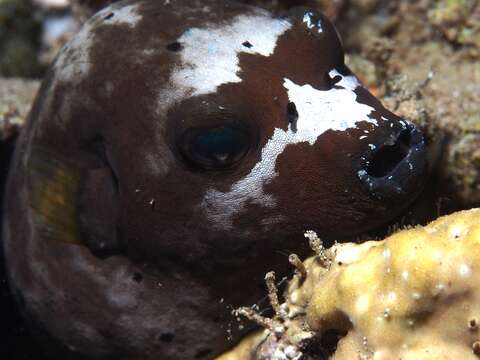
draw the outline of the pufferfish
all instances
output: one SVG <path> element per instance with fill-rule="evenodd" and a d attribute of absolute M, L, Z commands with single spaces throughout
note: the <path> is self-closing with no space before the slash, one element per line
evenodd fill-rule
<path fill-rule="evenodd" d="M 211 359 L 235 344 L 245 332 L 239 329 L 231 315 L 232 307 L 256 302 L 264 296 L 263 275 L 267 270 L 285 271 L 285 252 L 306 252 L 303 230 L 312 229 L 326 240 L 358 233 L 378 226 L 401 213 L 421 191 L 427 171 L 424 136 L 413 124 L 387 111 L 344 64 L 344 52 L 335 28 L 323 15 L 307 9 L 295 9 L 279 17 L 262 9 L 235 2 L 217 0 L 173 1 L 140 0 L 118 2 L 96 13 L 60 52 L 45 78 L 19 140 L 8 179 L 3 237 L 10 285 L 29 326 L 57 358 L 104 359 Z"/>

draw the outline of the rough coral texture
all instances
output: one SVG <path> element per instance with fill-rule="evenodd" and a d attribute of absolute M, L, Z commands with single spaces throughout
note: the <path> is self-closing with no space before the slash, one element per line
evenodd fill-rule
<path fill-rule="evenodd" d="M 283 319 L 278 317 L 271 319 L 278 325 L 249 338 L 230 353 L 223 356 L 218 360 L 255 359 L 458 359 L 477 359 L 480 353 L 480 209 L 474 209 L 442 217 L 426 226 L 400 231 L 382 241 L 370 241 L 360 244 L 347 243 L 335 245 L 330 249 L 331 263 L 327 265 L 316 256 L 303 261 L 307 273 L 306 277 L 296 274 L 288 285 L 285 295 L 285 303 L 280 306 L 288 313 Z M 311 342 L 321 342 L 322 336 L 333 331 L 341 335 L 337 345 L 329 349 L 311 346 Z"/>
<path fill-rule="evenodd" d="M 351 60 L 348 66 L 371 88 L 378 87 L 379 95 L 392 110 L 422 126 L 426 133 L 445 140 L 440 152 L 439 171 L 436 177 L 440 192 L 434 197 L 443 199 L 441 208 L 459 209 L 477 207 L 480 202 L 480 171 L 476 150 L 480 145 L 478 99 L 480 91 L 479 42 L 478 30 L 480 26 L 480 2 L 467 0 L 434 0 L 379 2 L 370 8 L 364 6 L 365 0 L 352 0 L 349 7 L 339 18 L 338 24 Z M 388 80 L 400 75 L 406 79 L 392 87 Z M 462 140 L 468 136 L 468 141 Z"/>
<path fill-rule="evenodd" d="M 428 20 L 441 31 L 448 40 L 455 43 L 475 46 L 477 49 L 480 48 L 480 2 L 477 0 L 441 0 L 436 3 L 428 13 Z"/>
<path fill-rule="evenodd" d="M 36 17 L 31 0 L 0 0 L 0 74 L 7 77 L 18 76 L 24 76 L 29 77 L 41 75 L 42 70 L 41 66 L 36 55 L 40 48 L 41 24 Z"/>

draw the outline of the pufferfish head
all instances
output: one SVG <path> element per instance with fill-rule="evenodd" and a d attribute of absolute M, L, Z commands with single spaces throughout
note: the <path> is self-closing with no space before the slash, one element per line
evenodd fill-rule
<path fill-rule="evenodd" d="M 399 214 L 421 190 L 426 170 L 424 137 L 413 124 L 389 112 L 361 84 L 345 65 L 342 44 L 332 24 L 324 16 L 309 10 L 294 11 L 280 19 L 263 10 L 233 3 L 215 4 L 215 11 L 211 11 L 209 0 L 198 6 L 177 5 L 170 11 L 158 11 L 159 6 L 147 1 L 119 5 L 102 11 L 92 18 L 62 52 L 52 68 L 34 112 L 29 141 L 59 158 L 71 158 L 81 173 L 77 202 L 79 230 L 84 241 L 100 252 L 122 251 L 140 259 L 157 260 L 166 255 L 194 261 L 216 252 L 226 254 L 268 243 L 273 238 L 282 241 L 310 227 L 326 238 L 354 234 L 379 225 Z"/>

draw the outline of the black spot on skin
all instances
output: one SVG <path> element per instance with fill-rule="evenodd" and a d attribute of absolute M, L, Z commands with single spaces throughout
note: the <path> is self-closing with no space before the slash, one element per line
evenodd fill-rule
<path fill-rule="evenodd" d="M 143 280 L 143 275 L 141 273 L 137 272 L 133 274 L 133 280 L 138 283 L 142 282 Z"/>
<path fill-rule="evenodd" d="M 342 77 L 338 75 L 337 75 L 332 78 L 331 79 L 332 86 L 333 86 L 338 83 L 338 82 L 342 80 Z"/>
<path fill-rule="evenodd" d="M 176 42 L 171 43 L 166 46 L 166 48 L 168 51 L 177 52 L 182 50 L 183 48 L 182 44 L 180 42 L 176 41 Z"/>
<path fill-rule="evenodd" d="M 114 13 L 112 12 L 108 14 L 104 17 L 104 20 L 108 20 L 114 17 Z"/>
<path fill-rule="evenodd" d="M 210 349 L 205 349 L 198 351 L 195 356 L 195 358 L 200 359 L 198 358 L 202 358 L 210 354 L 213 351 Z"/>
<path fill-rule="evenodd" d="M 246 41 L 242 43 L 243 46 L 247 48 L 251 48 L 254 46 L 248 41 Z"/>
<path fill-rule="evenodd" d="M 291 126 L 292 131 L 295 132 L 297 131 L 297 121 L 299 116 L 296 107 L 295 103 L 291 102 L 289 102 L 287 106 L 288 121 Z"/>
<path fill-rule="evenodd" d="M 340 89 L 343 88 L 335 84 L 342 80 L 342 76 L 338 75 L 333 76 L 333 78 L 328 72 L 324 74 L 325 80 L 325 81 L 328 85 L 329 89 L 335 88 L 336 89 Z"/>
<path fill-rule="evenodd" d="M 162 333 L 159 338 L 162 342 L 169 343 L 170 343 L 174 340 L 175 336 L 175 334 L 171 332 L 164 332 L 166 333 Z"/>

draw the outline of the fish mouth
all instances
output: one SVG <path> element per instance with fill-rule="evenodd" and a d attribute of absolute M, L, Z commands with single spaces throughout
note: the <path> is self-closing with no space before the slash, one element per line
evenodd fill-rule
<path fill-rule="evenodd" d="M 358 172 L 358 177 L 364 186 L 369 191 L 371 195 L 381 200 L 393 200 L 404 198 L 404 195 L 418 193 L 422 189 L 427 169 L 427 156 L 424 136 L 420 130 L 413 124 L 407 123 L 402 130 L 388 139 L 380 146 L 375 149 L 362 165 L 362 167 Z"/>

